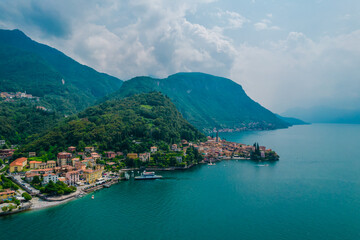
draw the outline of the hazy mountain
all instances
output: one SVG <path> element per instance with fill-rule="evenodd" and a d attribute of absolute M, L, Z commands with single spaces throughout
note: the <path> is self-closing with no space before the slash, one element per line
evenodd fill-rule
<path fill-rule="evenodd" d="M 291 125 L 303 125 L 310 124 L 299 119 L 291 117 L 285 117 L 278 114 L 275 114 L 277 117 L 286 122 L 290 124 Z"/>
<path fill-rule="evenodd" d="M 303 119 L 305 121 L 313 123 L 345 123 L 356 124 L 360 123 L 360 109 L 356 109 L 352 110 L 348 109 L 340 109 L 336 108 L 324 107 L 317 106 L 317 107 L 308 108 L 308 109 L 301 108 L 291 109 L 282 114 L 292 116 Z"/>
<path fill-rule="evenodd" d="M 172 75 L 165 79 L 159 79 L 148 77 L 137 77 L 127 81 L 123 85 L 120 89 L 108 98 L 124 98 L 138 93 L 158 91 L 170 97 L 178 109 L 188 121 L 202 131 L 208 131 L 214 128 L 223 129 L 266 129 L 287 128 L 289 124 L 279 119 L 271 112 L 249 98 L 243 89 L 240 85 L 228 79 L 214 76 L 202 73 L 180 73 Z"/>

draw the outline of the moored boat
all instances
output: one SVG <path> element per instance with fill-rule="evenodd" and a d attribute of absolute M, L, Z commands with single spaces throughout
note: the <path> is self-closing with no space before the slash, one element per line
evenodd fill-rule
<path fill-rule="evenodd" d="M 143 171 L 145 172 L 142 172 L 140 176 L 137 176 L 133 178 L 136 180 L 151 180 L 160 179 L 163 177 L 159 175 L 155 175 L 155 172 L 149 172 Z"/>

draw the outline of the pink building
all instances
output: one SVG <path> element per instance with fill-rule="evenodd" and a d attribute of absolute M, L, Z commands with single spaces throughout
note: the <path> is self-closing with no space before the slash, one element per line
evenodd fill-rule
<path fill-rule="evenodd" d="M 76 182 L 79 182 L 79 178 L 80 176 L 79 171 L 69 171 L 71 172 L 67 172 L 66 175 L 66 179 L 69 185 L 75 185 Z"/>

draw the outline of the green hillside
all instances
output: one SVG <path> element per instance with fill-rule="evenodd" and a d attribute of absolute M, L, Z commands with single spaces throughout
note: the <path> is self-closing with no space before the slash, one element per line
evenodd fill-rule
<path fill-rule="evenodd" d="M 97 99 L 101 98 L 119 89 L 122 84 L 121 80 L 103 73 L 100 73 L 91 68 L 81 64 L 70 58 L 58 50 L 32 40 L 19 30 L 0 30 L 0 91 L 25 91 L 35 96 L 43 97 L 44 102 L 50 104 L 53 109 L 68 114 L 77 112 L 95 103 Z"/>
<path fill-rule="evenodd" d="M 50 128 L 59 121 L 66 115 L 74 114 L 87 108 L 106 95 L 119 89 L 123 81 L 105 74 L 100 73 L 86 66 L 82 65 L 55 49 L 32 40 L 19 30 L 0 30 L 0 92 L 25 92 L 34 96 L 41 97 L 39 101 L 23 99 L 17 99 L 13 102 L 6 103 L 5 100 L 0 98 L 0 139 L 4 139 L 11 144 L 15 144 L 24 143 L 29 136 L 33 134 L 38 134 Z M 40 106 L 45 107 L 48 111 L 37 110 L 35 106 Z"/>
<path fill-rule="evenodd" d="M 34 139 L 40 134 L 55 125 L 62 117 L 58 113 L 54 112 L 49 112 L 36 109 L 34 105 L 23 102 L 11 103 L 0 102 L 0 139 L 5 139 L 9 147 L 11 143 L 12 144 L 16 144 L 23 143 L 31 134 Z"/>
<path fill-rule="evenodd" d="M 159 91 L 168 96 L 173 101 L 177 108 L 188 121 L 199 129 L 205 132 L 210 131 L 214 128 L 221 129 L 252 130 L 258 129 L 261 130 L 281 128 L 287 128 L 289 124 L 279 119 L 271 112 L 249 98 L 240 85 L 228 79 L 201 73 L 180 73 L 172 75 L 165 79 L 158 79 L 147 77 L 137 77 L 125 82 L 119 90 L 108 98 L 121 98 L 144 92 Z"/>
<path fill-rule="evenodd" d="M 138 152 L 148 151 L 151 146 L 156 143 L 160 145 L 164 143 L 168 144 L 180 142 L 181 139 L 194 140 L 205 138 L 205 136 L 183 118 L 169 98 L 157 92 L 137 95 L 120 100 L 110 100 L 98 105 L 89 108 L 73 117 L 67 119 L 38 139 L 22 148 L 23 152 L 33 151 L 45 153 L 49 151 L 53 153 L 64 150 L 69 146 L 75 146 L 79 149 L 83 149 L 84 146 L 93 145 L 97 146 L 101 150 L 112 150 Z"/>

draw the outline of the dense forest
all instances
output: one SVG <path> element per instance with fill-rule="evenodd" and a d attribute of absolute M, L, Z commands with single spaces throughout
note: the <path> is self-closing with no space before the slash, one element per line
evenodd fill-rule
<path fill-rule="evenodd" d="M 21 101 L 13 103 L 0 102 L 0 139 L 6 139 L 7 145 L 3 147 L 8 147 L 12 144 L 20 144 L 26 141 L 30 141 L 31 139 L 27 139 L 31 134 L 34 139 L 40 134 L 53 126 L 61 119 L 62 119 L 62 115 L 57 114 L 56 112 L 52 112 L 36 109 L 36 105 L 32 103 L 28 103 L 27 101 Z"/>
<path fill-rule="evenodd" d="M 53 154 L 63 150 L 70 146 L 75 146 L 81 151 L 85 146 L 94 145 L 100 150 L 110 150 L 136 152 L 141 152 L 148 151 L 151 146 L 157 142 L 159 146 L 163 143 L 167 144 L 178 143 L 183 139 L 193 141 L 206 138 L 205 136 L 183 118 L 169 98 L 157 92 L 136 95 L 120 100 L 110 100 L 95 106 L 89 108 L 78 114 L 68 118 L 53 129 L 49 131 L 38 139 L 20 149 L 24 152 L 35 151 L 41 154 Z"/>

